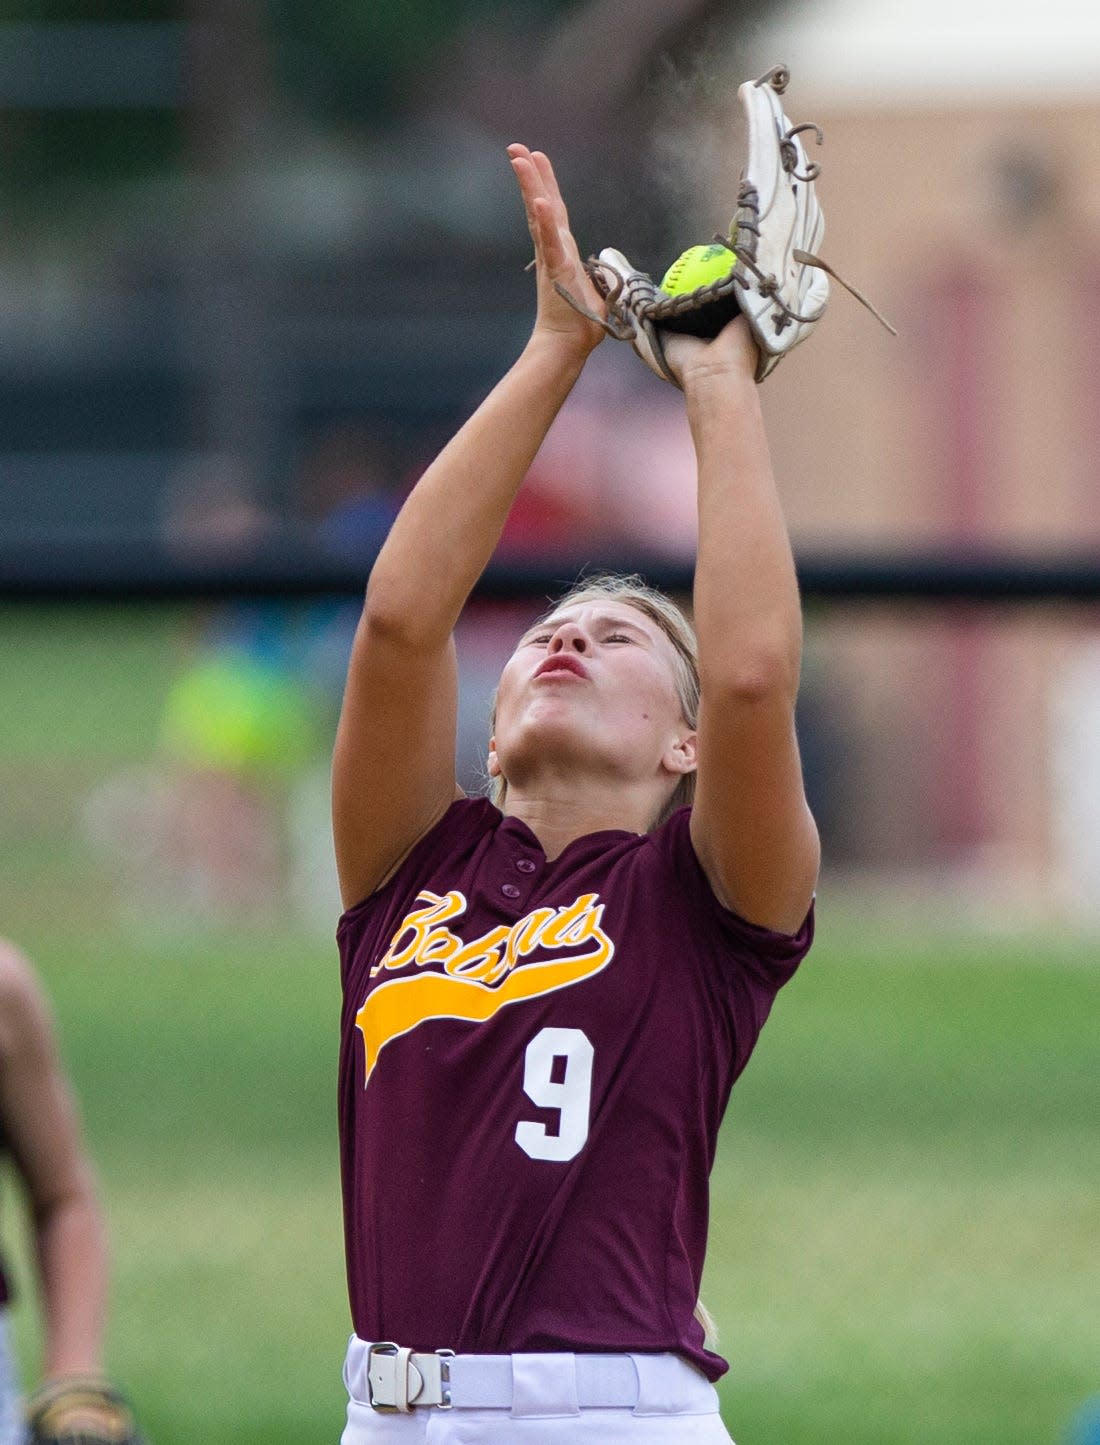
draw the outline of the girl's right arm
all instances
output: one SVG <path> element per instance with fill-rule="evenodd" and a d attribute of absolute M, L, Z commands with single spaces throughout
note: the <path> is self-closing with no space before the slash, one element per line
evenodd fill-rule
<path fill-rule="evenodd" d="M 465 603 L 496 547 L 514 497 L 550 426 L 603 332 L 567 304 L 553 288 L 556 281 L 597 311 L 601 304 L 584 272 L 550 163 L 543 154 L 512 145 L 509 154 L 523 197 L 536 254 L 538 309 L 534 332 L 519 359 L 416 484 L 397 517 L 373 567 L 351 656 L 333 766 L 333 827 L 342 902 L 347 909 L 379 887 L 461 792 L 454 778 L 457 678 L 453 631 Z"/>

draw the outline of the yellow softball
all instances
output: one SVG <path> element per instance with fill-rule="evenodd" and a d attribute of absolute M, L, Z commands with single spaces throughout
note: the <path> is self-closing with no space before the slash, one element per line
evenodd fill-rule
<path fill-rule="evenodd" d="M 736 263 L 736 255 L 730 248 L 718 243 L 696 245 L 684 251 L 670 266 L 660 284 L 660 289 L 671 296 L 688 294 L 700 287 L 725 277 Z"/>

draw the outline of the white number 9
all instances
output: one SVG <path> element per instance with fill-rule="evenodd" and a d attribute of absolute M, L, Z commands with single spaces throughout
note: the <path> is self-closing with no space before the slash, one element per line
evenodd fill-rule
<path fill-rule="evenodd" d="M 544 1124 L 532 1121 L 519 1121 L 515 1131 L 516 1144 L 533 1159 L 561 1162 L 574 1158 L 585 1144 L 589 1130 L 592 1076 L 594 1053 L 593 1046 L 581 1030 L 546 1027 L 530 1041 L 525 1054 L 524 1091 L 537 1106 L 559 1110 L 559 1131 L 552 1135 Z M 564 1060 L 560 1078 L 555 1078 L 555 1060 Z"/>

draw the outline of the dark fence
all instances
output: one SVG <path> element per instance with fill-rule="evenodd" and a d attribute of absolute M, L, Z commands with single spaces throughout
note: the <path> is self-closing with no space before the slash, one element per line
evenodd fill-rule
<path fill-rule="evenodd" d="M 200 553 L 134 536 L 63 538 L 56 534 L 0 539 L 0 600 L 7 602 L 117 602 L 297 598 L 361 594 L 373 559 L 367 554 L 353 562 L 321 552 L 309 539 L 290 533 L 243 554 L 213 548 Z M 976 604 L 1092 603 L 1100 601 L 1100 555 L 1093 552 L 1034 555 L 922 550 L 905 552 L 799 554 L 798 571 L 804 599 L 815 603 Z M 536 558 L 493 563 L 480 582 L 477 594 L 487 598 L 508 599 L 556 592 L 585 571 L 622 570 L 641 573 L 649 583 L 672 593 L 690 593 L 693 573 L 690 564 L 612 552 L 595 556 Z"/>

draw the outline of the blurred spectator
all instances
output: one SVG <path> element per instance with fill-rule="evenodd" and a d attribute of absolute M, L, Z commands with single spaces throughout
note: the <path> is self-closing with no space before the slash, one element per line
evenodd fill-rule
<path fill-rule="evenodd" d="M 377 430 L 360 421 L 338 422 L 322 435 L 300 464 L 296 484 L 298 506 L 313 537 L 324 551 L 345 560 L 373 559 L 397 512 L 399 501 L 393 478 L 394 467 L 390 452 Z"/>
<path fill-rule="evenodd" d="M 146 912 L 152 899 L 163 922 L 269 922 L 284 909 L 288 866 L 284 800 L 292 777 L 314 759 L 320 746 L 320 706 L 303 670 L 298 608 L 261 601 L 190 612 L 184 638 L 185 658 L 165 698 L 155 763 L 103 783 L 86 803 L 85 820 L 94 840 L 112 851 L 125 869 L 127 884 Z M 229 459 L 214 456 L 188 470 L 174 494 L 163 532 L 169 543 L 204 556 L 216 551 L 250 552 L 275 531 L 276 519 L 253 500 L 247 478 Z"/>
<path fill-rule="evenodd" d="M 280 785 L 308 762 L 318 745 L 315 711 L 307 689 L 282 661 L 267 654 L 261 629 L 252 648 L 213 639 L 175 681 L 166 699 L 161 738 L 162 752 L 174 783 L 172 813 L 162 841 L 198 910 L 211 915 L 262 919 L 279 911 L 282 893 Z"/>
<path fill-rule="evenodd" d="M 246 553 L 254 549 L 272 530 L 275 519 L 252 497 L 246 472 L 235 457 L 219 454 L 207 454 L 188 463 L 177 476 L 162 502 L 162 533 L 170 548 L 194 554 L 222 552 Z"/>

